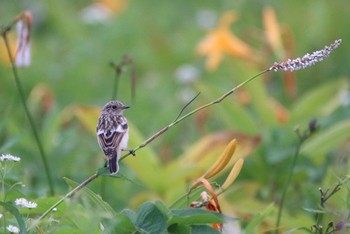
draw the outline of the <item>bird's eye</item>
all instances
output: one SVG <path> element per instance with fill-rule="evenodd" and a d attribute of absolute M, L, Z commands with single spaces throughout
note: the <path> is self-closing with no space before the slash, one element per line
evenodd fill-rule
<path fill-rule="evenodd" d="M 113 109 L 117 109 L 117 106 L 115 105 L 112 106 Z"/>

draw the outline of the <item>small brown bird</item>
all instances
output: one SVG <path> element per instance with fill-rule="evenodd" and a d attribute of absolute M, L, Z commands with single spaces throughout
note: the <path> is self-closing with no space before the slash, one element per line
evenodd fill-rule
<path fill-rule="evenodd" d="M 127 149 L 128 137 L 128 128 L 127 119 L 123 115 L 123 111 L 130 107 L 123 104 L 122 102 L 115 100 L 107 103 L 103 108 L 100 115 L 96 130 L 97 132 L 97 139 L 100 147 L 103 151 L 108 161 L 109 169 L 111 174 L 117 173 L 119 169 L 119 160 L 121 155 L 121 151 Z"/>

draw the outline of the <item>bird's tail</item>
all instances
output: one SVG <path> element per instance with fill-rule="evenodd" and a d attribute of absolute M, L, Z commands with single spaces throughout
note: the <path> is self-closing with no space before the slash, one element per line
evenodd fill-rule
<path fill-rule="evenodd" d="M 109 170 L 111 174 L 114 174 L 118 172 L 119 170 L 119 158 L 117 154 L 113 155 L 109 160 Z"/>

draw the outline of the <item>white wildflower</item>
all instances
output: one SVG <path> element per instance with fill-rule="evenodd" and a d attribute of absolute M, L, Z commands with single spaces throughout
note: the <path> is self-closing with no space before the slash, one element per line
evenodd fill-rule
<path fill-rule="evenodd" d="M 0 220 L 3 216 L 0 212 Z"/>
<path fill-rule="evenodd" d="M 15 201 L 15 205 L 25 207 L 28 203 L 28 201 L 24 198 L 17 198 Z"/>
<path fill-rule="evenodd" d="M 325 46 L 323 50 L 316 51 L 311 54 L 308 53 L 301 58 L 297 58 L 292 60 L 290 59 L 287 60 L 279 63 L 275 62 L 274 65 L 269 68 L 268 71 L 272 71 L 270 70 L 277 71 L 281 70 L 284 71 L 294 71 L 306 68 L 307 67 L 311 66 L 329 56 L 329 54 L 341 44 L 342 40 L 338 39 L 332 44 L 328 46 Z"/>
<path fill-rule="evenodd" d="M 19 231 L 19 228 L 13 225 L 8 225 L 7 228 L 8 231 L 12 233 L 19 233 L 20 229 Z"/>
<path fill-rule="evenodd" d="M 19 157 L 14 156 L 10 154 L 2 154 L 0 157 L 0 161 L 7 161 L 5 160 L 9 161 L 13 161 L 17 162 L 21 160 Z"/>
<path fill-rule="evenodd" d="M 37 207 L 37 203 L 33 202 L 31 202 L 27 200 L 24 198 L 19 198 L 15 200 L 15 205 L 26 208 L 32 209 Z"/>
<path fill-rule="evenodd" d="M 27 208 L 32 209 L 37 208 L 37 203 L 28 201 Z"/>

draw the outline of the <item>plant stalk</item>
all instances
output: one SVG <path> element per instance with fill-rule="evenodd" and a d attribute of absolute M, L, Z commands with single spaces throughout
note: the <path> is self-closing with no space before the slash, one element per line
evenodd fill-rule
<path fill-rule="evenodd" d="M 10 61 L 15 81 L 20 97 L 22 103 L 27 117 L 29 121 L 34 137 L 40 153 L 41 159 L 43 163 L 46 176 L 49 187 L 50 195 L 53 196 L 55 192 L 54 193 L 54 188 L 50 171 L 49 166 L 47 161 L 47 157 L 44 151 L 44 149 L 40 139 L 32 117 L 29 111 L 29 109 L 26 103 L 24 92 L 18 75 L 17 69 L 14 62 L 14 58 L 11 52 L 7 35 L 7 31 L 3 31 L 2 34 Z"/>

